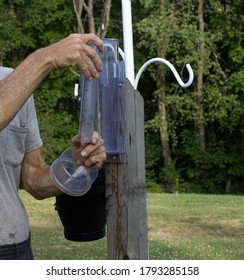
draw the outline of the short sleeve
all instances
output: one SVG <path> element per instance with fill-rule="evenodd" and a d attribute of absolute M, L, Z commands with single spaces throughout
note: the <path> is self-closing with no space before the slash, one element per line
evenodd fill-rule
<path fill-rule="evenodd" d="M 37 120 L 36 112 L 33 95 L 28 99 L 27 109 L 26 124 L 27 130 L 27 134 L 25 144 L 25 152 L 27 153 L 31 152 L 35 150 L 43 145 L 43 143 L 40 136 L 39 128 Z"/>

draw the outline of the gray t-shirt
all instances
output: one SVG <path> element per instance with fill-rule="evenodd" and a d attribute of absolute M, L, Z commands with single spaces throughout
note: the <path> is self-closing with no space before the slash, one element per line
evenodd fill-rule
<path fill-rule="evenodd" d="M 20 180 L 21 164 L 25 154 L 33 151 L 42 146 L 42 141 L 40 137 L 36 114 L 33 97 L 32 95 L 24 105 L 8 126 L 1 131 L 0 132 L 0 245 L 17 243 L 26 240 L 29 235 L 29 223 L 27 213 L 18 193 Z M 0 67 L 0 80 L 10 74 L 12 70 L 11 68 Z"/>

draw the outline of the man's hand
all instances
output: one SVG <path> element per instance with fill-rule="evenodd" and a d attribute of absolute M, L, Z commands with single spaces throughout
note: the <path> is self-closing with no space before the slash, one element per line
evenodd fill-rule
<path fill-rule="evenodd" d="M 59 69 L 68 67 L 75 66 L 79 67 L 81 71 L 84 75 L 86 79 L 97 78 L 99 77 L 99 74 L 102 70 L 102 62 L 100 58 L 94 49 L 89 46 L 89 44 L 93 44 L 97 47 L 99 51 L 103 51 L 103 44 L 102 40 L 93 34 L 72 34 L 62 40 L 47 47 L 42 49 L 47 56 L 51 62 L 51 67 L 55 69 Z"/>
<path fill-rule="evenodd" d="M 38 149 L 32 152 L 26 154 L 21 165 L 22 179 L 25 190 L 37 199 L 42 199 L 58 195 L 62 193 L 54 184 L 50 176 L 50 168 L 43 159 L 42 152 L 42 148 L 38 148 Z M 84 165 L 88 167 L 94 166 L 99 169 L 102 167 L 103 163 L 106 158 L 105 148 L 103 144 L 103 140 L 96 131 L 94 133 L 92 139 L 92 143 L 83 143 L 79 142 L 78 136 L 73 137 L 72 142 L 72 154 L 74 159 L 78 165 Z"/>
<path fill-rule="evenodd" d="M 78 138 L 78 136 L 73 137 L 72 142 L 72 152 L 73 158 L 79 166 L 80 165 L 84 165 L 87 167 L 95 166 L 99 169 L 101 168 L 106 158 L 106 154 L 103 140 L 99 135 L 97 132 L 94 132 L 92 139 L 92 143 L 81 143 Z"/>
<path fill-rule="evenodd" d="M 13 72 L 4 79 L 0 81 L 0 131 L 10 122 L 26 101 L 50 72 L 56 69 L 66 68 L 76 66 L 80 68 L 86 79 L 97 78 L 102 70 L 102 62 L 99 56 L 93 48 L 89 44 L 95 45 L 99 51 L 103 51 L 103 41 L 93 34 L 72 34 L 67 37 L 49 46 L 40 49 L 31 54 L 21 63 L 17 66 Z"/>

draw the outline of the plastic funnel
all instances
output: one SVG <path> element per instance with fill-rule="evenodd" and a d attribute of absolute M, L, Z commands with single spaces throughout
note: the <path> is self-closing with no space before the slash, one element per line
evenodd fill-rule
<path fill-rule="evenodd" d="M 61 156 L 55 160 L 51 166 L 50 170 L 50 174 L 53 181 L 58 188 L 63 192 L 69 195 L 74 196 L 79 196 L 83 195 L 91 188 L 91 184 L 93 183 L 97 176 L 98 172 L 96 168 L 88 168 L 83 166 L 79 166 L 73 161 L 71 149 L 68 149 L 63 152 Z"/>

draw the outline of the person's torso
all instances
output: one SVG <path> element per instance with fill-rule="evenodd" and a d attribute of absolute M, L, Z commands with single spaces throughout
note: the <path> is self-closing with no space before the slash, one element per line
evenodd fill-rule
<path fill-rule="evenodd" d="M 35 127 L 37 123 L 34 106 L 33 97 L 30 97 L 21 109 L 8 126 L 3 129 L 0 133 L 0 245 L 11 244 L 21 242 L 27 239 L 29 235 L 29 223 L 27 213 L 18 193 L 20 181 L 21 164 L 24 157 L 25 153 L 42 145 L 38 132 L 39 133 L 38 127 Z M 2 69 L 0 66 L 0 73 Z M 31 122 L 30 119 L 34 119 Z"/>

